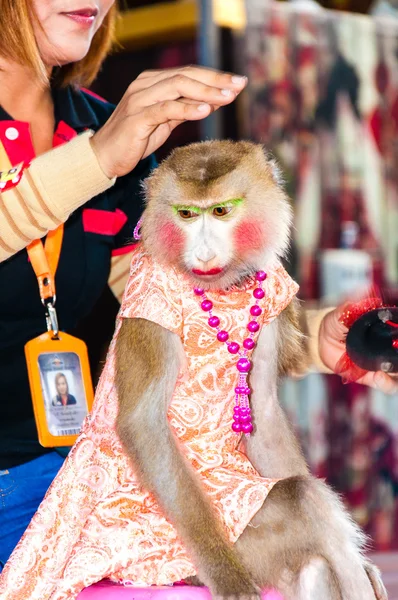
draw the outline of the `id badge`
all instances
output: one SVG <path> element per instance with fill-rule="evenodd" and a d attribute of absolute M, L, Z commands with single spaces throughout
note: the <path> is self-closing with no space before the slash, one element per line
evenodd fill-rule
<path fill-rule="evenodd" d="M 80 433 L 84 419 L 90 411 L 92 406 L 94 395 L 90 371 L 87 348 L 83 341 L 60 331 L 55 338 L 52 332 L 46 332 L 28 342 L 25 346 L 25 353 L 34 412 L 38 433 L 39 442 L 44 447 L 69 446 L 73 444 Z"/>

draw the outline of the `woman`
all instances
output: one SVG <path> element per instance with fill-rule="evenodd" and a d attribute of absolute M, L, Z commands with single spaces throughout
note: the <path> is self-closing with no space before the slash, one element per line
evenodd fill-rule
<path fill-rule="evenodd" d="M 55 384 L 57 393 L 52 400 L 52 406 L 61 406 L 76 405 L 76 398 L 69 393 L 69 389 L 68 384 L 66 377 L 63 373 L 57 373 L 55 377 Z"/>
<path fill-rule="evenodd" d="M 34 419 L 24 353 L 25 342 L 43 333 L 43 312 L 36 279 L 26 253 L 26 245 L 66 222 L 57 275 L 57 310 L 62 329 L 68 332 L 89 312 L 108 282 L 120 297 L 129 262 L 128 245 L 141 212 L 140 185 L 155 163 L 151 155 L 168 137 L 174 128 L 185 121 L 202 119 L 212 111 L 233 101 L 246 85 L 246 78 L 195 67 L 164 71 L 143 72 L 130 86 L 116 108 L 79 89 L 94 78 L 110 46 L 115 14 L 114 0 L 0 0 L 1 27 L 0 32 L 0 172 L 23 162 L 30 163 L 16 186 L 3 189 L 0 198 L 0 387 L 0 492 L 2 499 L 0 522 L 0 561 L 4 564 L 26 527 L 63 461 L 59 452 L 39 446 Z M 328 349 L 332 340 L 336 353 L 341 335 L 334 313 L 323 330 L 324 363 L 331 368 L 335 363 L 334 357 L 328 362 Z M 316 339 L 322 314 L 311 315 Z"/>
<path fill-rule="evenodd" d="M 121 294 L 128 269 L 130 239 L 142 209 L 140 184 L 154 166 L 153 152 L 165 141 L 176 126 L 185 121 L 202 119 L 212 111 L 231 102 L 245 86 L 245 78 L 194 67 L 165 71 L 144 72 L 133 82 L 116 108 L 80 89 L 94 78 L 111 44 L 115 13 L 114 0 L 0 0 L 0 173 L 23 162 L 32 164 L 23 173 L 17 187 L 3 188 L 0 198 L 0 386 L 0 562 L 4 563 L 19 539 L 63 461 L 60 452 L 40 446 L 35 425 L 23 345 L 45 331 L 45 321 L 36 278 L 26 252 L 28 244 L 66 221 L 56 279 L 57 291 L 56 307 L 61 328 L 70 333 L 92 308 L 108 282 L 117 296 Z"/>

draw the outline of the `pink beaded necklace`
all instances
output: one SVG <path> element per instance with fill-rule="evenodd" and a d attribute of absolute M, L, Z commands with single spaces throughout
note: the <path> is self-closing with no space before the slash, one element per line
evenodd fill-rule
<path fill-rule="evenodd" d="M 254 289 L 253 294 L 256 301 L 250 308 L 250 315 L 254 318 L 248 322 L 247 328 L 250 333 L 248 337 L 243 341 L 243 350 L 241 350 L 239 344 L 229 340 L 229 335 L 227 331 L 221 330 L 220 325 L 220 319 L 212 313 L 213 303 L 207 298 L 203 288 L 195 287 L 194 294 L 201 297 L 201 309 L 209 314 L 208 324 L 217 331 L 217 340 L 223 343 L 226 343 L 228 352 L 233 355 L 237 354 L 241 357 L 237 360 L 236 367 L 239 373 L 239 377 L 238 384 L 235 388 L 235 404 L 233 416 L 232 430 L 237 434 L 242 433 L 249 436 L 253 430 L 253 426 L 249 398 L 251 391 L 247 382 L 247 378 L 252 366 L 252 364 L 248 357 L 248 352 L 253 350 L 255 346 L 254 336 L 260 330 L 260 326 L 256 319 L 262 314 L 262 309 L 259 305 L 260 300 L 264 298 L 265 293 L 262 287 L 263 283 L 267 279 L 267 274 L 263 271 L 258 271 L 255 276 L 259 286 Z"/>

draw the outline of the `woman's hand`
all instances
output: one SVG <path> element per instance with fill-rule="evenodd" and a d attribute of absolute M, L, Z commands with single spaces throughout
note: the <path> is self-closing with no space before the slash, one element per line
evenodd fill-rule
<path fill-rule="evenodd" d="M 337 363 L 345 350 L 345 343 L 342 341 L 347 333 L 347 328 L 339 321 L 347 305 L 341 305 L 327 314 L 322 320 L 319 333 L 319 355 L 324 364 L 332 371 L 334 371 Z M 392 394 L 398 391 L 398 385 L 397 380 L 383 372 L 368 372 L 365 376 L 358 380 L 359 383 L 378 389 L 388 394 Z"/>
<path fill-rule="evenodd" d="M 131 84 L 108 121 L 91 139 L 92 145 L 102 169 L 109 178 L 125 175 L 133 169 L 141 159 L 146 157 L 162 145 L 177 126 L 185 121 L 191 121 L 203 119 L 213 111 L 232 102 L 244 88 L 247 82 L 246 78 L 196 66 L 188 66 L 179 69 L 145 71 Z"/>

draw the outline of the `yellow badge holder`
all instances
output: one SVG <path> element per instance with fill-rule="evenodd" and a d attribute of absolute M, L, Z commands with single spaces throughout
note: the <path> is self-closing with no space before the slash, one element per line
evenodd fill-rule
<path fill-rule="evenodd" d="M 36 240 L 27 247 L 28 255 L 38 281 L 40 296 L 44 307 L 47 324 L 47 332 L 27 342 L 25 346 L 25 351 L 35 419 L 40 444 L 45 447 L 69 446 L 73 444 L 79 435 L 84 420 L 91 409 L 94 396 L 86 344 L 81 340 L 63 332 L 59 331 L 57 315 L 55 307 L 56 296 L 55 285 L 55 277 L 62 245 L 63 233 L 63 224 L 56 229 L 48 233 L 44 246 L 41 240 Z"/>

